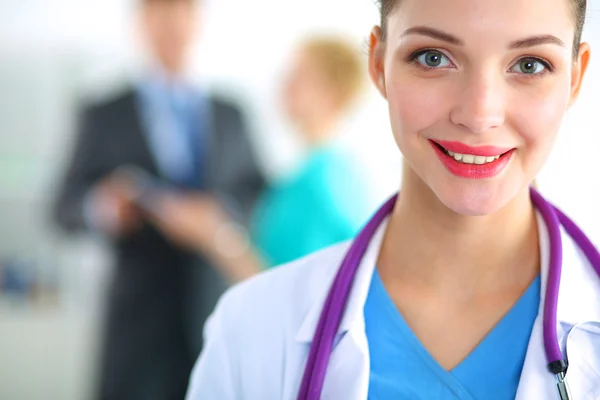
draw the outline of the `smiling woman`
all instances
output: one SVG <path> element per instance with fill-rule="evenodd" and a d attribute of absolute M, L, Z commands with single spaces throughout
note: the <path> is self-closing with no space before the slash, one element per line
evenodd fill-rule
<path fill-rule="evenodd" d="M 572 1 L 557 2 L 565 14 L 558 15 L 546 7 L 535 11 L 535 4 L 513 1 L 514 9 L 498 8 L 492 3 L 484 7 L 462 10 L 450 9 L 444 14 L 422 14 L 409 26 L 403 23 L 418 8 L 412 1 L 382 2 L 382 28 L 375 28 L 372 39 L 371 73 L 380 92 L 387 98 L 395 137 L 408 165 L 405 174 L 415 172 L 447 206 L 457 212 L 475 215 L 489 214 L 503 207 L 524 187 L 529 185 L 546 160 L 568 105 L 576 98 L 589 56 L 588 45 L 570 47 L 581 34 L 580 11 L 571 12 Z M 433 143 L 441 139 L 461 142 L 472 148 L 491 145 L 516 150 L 493 154 L 480 154 L 482 150 L 476 150 L 457 160 L 443 150 L 463 154 L 457 149 L 444 149 L 437 153 L 450 169 L 489 179 L 489 166 L 479 156 L 500 156 L 513 159 L 510 163 L 498 160 L 494 173 L 499 175 L 507 167 L 504 179 L 480 181 L 474 186 L 470 180 L 458 182 L 441 178 L 434 164 L 420 165 L 426 162 Z M 448 15 L 472 21 L 459 30 L 449 20 Z M 534 12 L 544 14 L 544 22 L 533 24 L 525 17 Z M 460 198 L 448 196 L 450 192 L 458 193 Z M 509 27 L 504 21 L 514 21 Z"/>
<path fill-rule="evenodd" d="M 221 301 L 206 331 L 207 343 L 193 373 L 188 398 L 334 399 L 555 399 L 558 379 L 561 400 L 571 398 L 566 383 L 568 378 L 575 399 L 600 397 L 600 278 L 600 254 L 568 219 L 529 187 L 549 156 L 565 114 L 578 96 L 589 61 L 589 44 L 580 43 L 586 4 L 584 0 L 382 0 L 380 25 L 371 30 L 368 70 L 376 88 L 387 101 L 392 132 L 404 160 L 401 195 L 387 202 L 352 243 L 343 244 L 253 279 L 231 290 Z M 574 239 L 561 232 L 558 219 Z"/>

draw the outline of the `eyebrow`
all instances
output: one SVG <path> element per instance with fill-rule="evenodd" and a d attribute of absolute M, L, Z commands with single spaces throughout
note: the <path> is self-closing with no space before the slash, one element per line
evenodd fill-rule
<path fill-rule="evenodd" d="M 411 35 L 419 35 L 431 37 L 454 45 L 460 46 L 464 45 L 464 41 L 451 34 L 442 31 L 437 29 L 424 26 L 418 26 L 407 29 L 401 36 L 404 37 Z M 518 40 L 510 43 L 508 47 L 511 49 L 521 49 L 546 44 L 552 44 L 565 47 L 565 43 L 560 39 L 552 35 L 538 35 Z"/>
<path fill-rule="evenodd" d="M 554 36 L 550 35 L 538 35 L 540 36 L 535 36 L 512 42 L 509 47 L 512 49 L 518 49 L 532 47 L 539 45 L 548 44 L 552 44 L 560 46 L 565 48 L 565 43 L 560 39 Z"/>
<path fill-rule="evenodd" d="M 411 35 L 420 35 L 432 37 L 432 38 L 447 42 L 454 45 L 462 45 L 465 43 L 458 38 L 448 33 L 432 28 L 424 26 L 418 26 L 407 29 L 401 36 L 404 37 Z"/>

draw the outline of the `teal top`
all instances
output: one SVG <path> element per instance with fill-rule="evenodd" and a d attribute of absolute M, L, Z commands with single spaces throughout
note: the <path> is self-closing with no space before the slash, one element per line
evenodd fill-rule
<path fill-rule="evenodd" d="M 385 288 L 376 269 L 373 276 L 364 310 L 366 331 L 370 357 L 370 379 L 368 400 L 402 399 L 427 400 L 507 400 L 515 398 L 534 322 L 538 314 L 540 299 L 541 282 L 539 275 L 517 302 L 470 354 L 458 366 L 447 372 L 430 354 L 415 335 L 398 310 Z"/>
<path fill-rule="evenodd" d="M 332 244 L 352 238 L 369 217 L 372 210 L 368 200 L 368 191 L 359 169 L 348 154 L 330 145 L 314 151 L 299 171 L 289 178 L 272 187 L 259 199 L 252 223 L 251 232 L 254 244 L 259 250 L 269 266 L 279 265 L 301 257 Z"/>

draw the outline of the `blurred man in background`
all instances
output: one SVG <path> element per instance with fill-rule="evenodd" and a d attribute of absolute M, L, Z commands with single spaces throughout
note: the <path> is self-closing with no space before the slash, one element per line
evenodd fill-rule
<path fill-rule="evenodd" d="M 77 144 L 56 205 L 56 220 L 67 231 L 87 230 L 106 235 L 114 242 L 117 263 L 108 296 L 107 316 L 98 397 L 102 399 L 150 400 L 183 399 L 191 368 L 201 348 L 202 326 L 225 286 L 217 272 L 202 259 L 185 250 L 173 232 L 164 232 L 152 222 L 148 212 L 152 191 L 158 187 L 177 189 L 176 198 L 183 201 L 216 204 L 233 211 L 243 222 L 264 184 L 250 147 L 248 135 L 241 114 L 234 105 L 221 101 L 193 87 L 182 76 L 200 12 L 195 0 L 140 0 L 139 9 L 142 31 L 155 60 L 145 74 L 123 93 L 107 101 L 87 107 L 83 113 Z M 123 174 L 120 169 L 135 166 L 137 174 Z M 201 213 L 197 222 L 203 224 Z"/>

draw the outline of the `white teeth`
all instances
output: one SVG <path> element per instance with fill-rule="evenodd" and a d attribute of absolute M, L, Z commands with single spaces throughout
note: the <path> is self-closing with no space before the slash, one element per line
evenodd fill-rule
<path fill-rule="evenodd" d="M 457 161 L 460 161 L 464 163 L 471 164 L 475 164 L 480 165 L 492 162 L 500 158 L 500 155 L 494 156 L 478 156 L 467 154 L 463 154 L 455 153 L 447 150 L 447 154 L 452 157 Z"/>
<path fill-rule="evenodd" d="M 462 158 L 462 162 L 465 163 L 473 164 L 475 162 L 475 158 L 476 156 L 468 154 L 464 154 Z"/>

